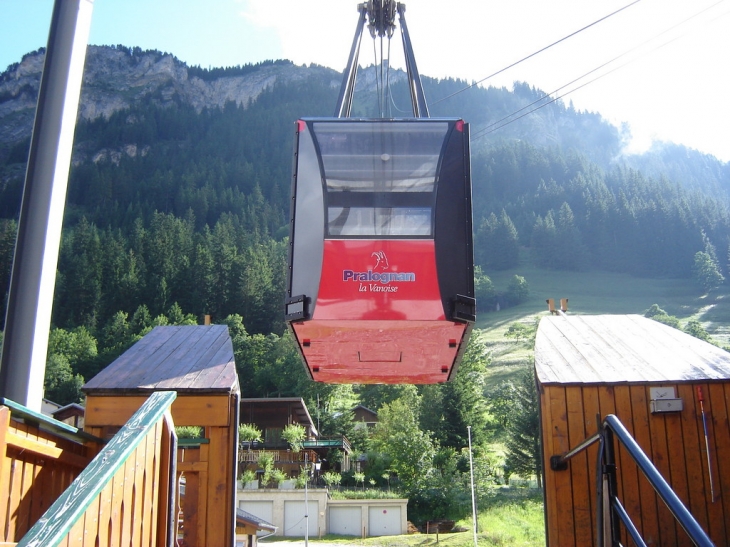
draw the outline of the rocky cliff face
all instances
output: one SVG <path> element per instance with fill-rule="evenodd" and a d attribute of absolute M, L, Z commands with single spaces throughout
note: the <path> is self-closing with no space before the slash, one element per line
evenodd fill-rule
<path fill-rule="evenodd" d="M 245 105 L 254 100 L 266 89 L 277 82 L 290 83 L 313 77 L 330 78 L 333 86 L 340 86 L 340 75 L 335 71 L 322 67 L 304 67 L 286 63 L 266 64 L 253 68 L 244 75 L 225 76 L 204 80 L 196 76 L 190 77 L 191 69 L 171 55 L 157 52 L 139 52 L 135 49 L 100 46 L 89 46 L 86 61 L 79 113 L 80 118 L 92 120 L 101 117 L 108 117 L 115 112 L 129 107 L 141 101 L 151 99 L 162 105 L 176 99 L 194 106 L 198 111 L 208 107 L 220 107 L 230 101 Z M 22 61 L 0 75 L 0 145 L 16 142 L 30 135 L 45 54 L 41 51 L 25 55 Z"/>

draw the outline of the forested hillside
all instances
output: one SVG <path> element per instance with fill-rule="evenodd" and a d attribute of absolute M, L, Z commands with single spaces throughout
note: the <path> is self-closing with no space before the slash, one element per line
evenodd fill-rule
<path fill-rule="evenodd" d="M 239 315 L 247 337 L 284 334 L 282 318 L 293 128 L 297 117 L 332 115 L 340 75 L 321 66 L 297 67 L 286 61 L 208 70 L 184 65 L 168 54 L 120 47 L 91 47 L 87 61 L 69 190 L 53 317 L 54 326 L 69 332 L 82 328 L 98 343 L 94 358 L 70 363 L 74 373 L 91 374 L 153 324 L 210 314 L 215 322 Z M 550 104 L 541 91 L 519 82 L 513 89 L 473 88 L 458 94 L 466 85 L 464 81 L 423 79 L 433 116 L 461 116 L 471 123 L 476 260 L 485 274 L 514 266 L 521 248 L 541 267 L 559 269 L 601 269 L 647 276 L 691 276 L 697 252 L 704 252 L 724 272 L 730 236 L 728 201 L 730 166 L 681 146 L 667 145 L 643 156 L 622 156 L 623 133 L 595 113 L 579 112 L 559 101 Z M 43 51 L 32 53 L 0 75 L 0 295 L 6 293 L 33 111 L 43 59 Z M 354 115 L 374 115 L 374 70 L 361 71 Z M 407 116 L 408 95 L 402 72 L 392 76 L 391 116 Z M 248 396 L 272 393 L 281 387 L 263 382 Z M 505 126 L 512 113 L 522 114 L 541 106 L 537 111 Z"/>

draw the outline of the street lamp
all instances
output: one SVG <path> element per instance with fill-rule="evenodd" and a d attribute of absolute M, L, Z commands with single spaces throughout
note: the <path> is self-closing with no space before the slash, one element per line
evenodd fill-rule
<path fill-rule="evenodd" d="M 305 489 L 305 547 L 308 547 L 309 531 L 308 516 L 308 483 L 311 477 L 311 473 L 308 460 L 308 452 L 305 452 L 305 462 L 304 469 L 306 474 Z M 321 468 L 321 463 L 317 462 L 313 464 L 313 469 L 319 471 Z"/>

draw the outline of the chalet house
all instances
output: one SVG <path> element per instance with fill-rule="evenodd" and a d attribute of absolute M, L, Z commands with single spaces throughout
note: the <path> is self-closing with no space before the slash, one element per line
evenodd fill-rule
<path fill-rule="evenodd" d="M 52 412 L 52 417 L 57 420 L 68 424 L 78 428 L 82 429 L 84 425 L 84 420 L 85 408 L 77 403 L 70 403 Z"/>
<path fill-rule="evenodd" d="M 376 412 L 362 405 L 357 405 L 353 410 L 354 417 L 354 421 L 356 426 L 363 424 L 369 428 L 373 428 L 378 421 L 378 416 Z"/>
<path fill-rule="evenodd" d="M 240 424 L 252 424 L 262 430 L 262 442 L 243 443 L 239 452 L 239 474 L 246 469 L 257 469 L 257 461 L 263 451 L 273 454 L 275 467 L 282 470 L 291 478 L 298 476 L 302 465 L 306 461 L 318 464 L 321 471 L 331 468 L 328 456 L 329 450 L 338 450 L 342 452 L 341 462 L 337 466 L 337 471 L 346 471 L 350 469 L 351 445 L 345 436 L 326 438 L 321 437 L 302 398 L 256 398 L 242 399 L 240 407 Z M 282 430 L 289 424 L 299 424 L 305 428 L 305 438 L 302 451 L 292 452 L 288 443 L 282 437 Z"/>

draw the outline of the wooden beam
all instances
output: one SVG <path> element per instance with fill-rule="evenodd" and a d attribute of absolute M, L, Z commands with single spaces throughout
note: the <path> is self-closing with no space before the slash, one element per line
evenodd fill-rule
<path fill-rule="evenodd" d="M 172 405 L 171 412 L 175 426 L 215 426 L 224 427 L 229 425 L 229 413 L 230 395 L 226 393 L 219 395 L 203 395 L 189 396 L 185 394 L 180 394 Z M 106 426 L 123 426 L 147 399 L 147 396 L 125 396 L 88 396 L 86 404 L 85 427 Z"/>
<path fill-rule="evenodd" d="M 18 435 L 11 430 L 6 433 L 7 444 L 21 450 L 25 450 L 41 456 L 57 460 L 61 462 L 78 468 L 83 469 L 90 463 L 91 459 L 65 450 L 54 445 L 41 442 L 31 438 Z"/>

